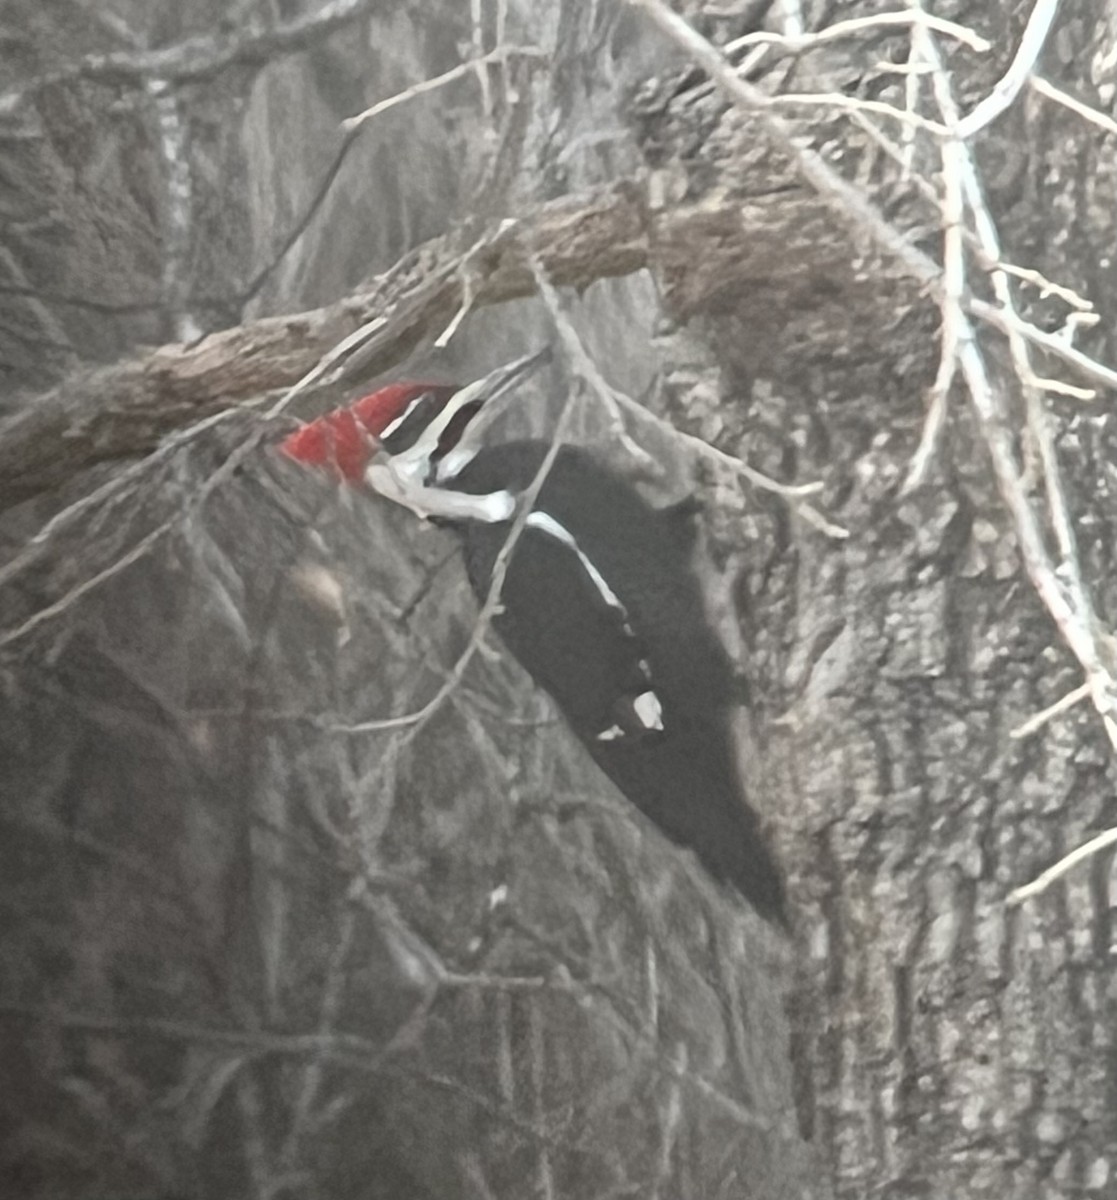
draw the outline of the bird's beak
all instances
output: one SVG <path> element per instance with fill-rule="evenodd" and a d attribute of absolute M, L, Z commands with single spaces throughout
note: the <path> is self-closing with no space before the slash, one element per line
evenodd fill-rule
<path fill-rule="evenodd" d="M 494 403 L 551 358 L 551 348 L 547 345 L 535 353 L 503 365 L 481 379 L 467 385 L 456 392 L 435 420 L 430 423 L 421 441 L 427 444 L 428 454 L 441 445 L 446 446 L 445 435 L 462 415 L 467 414 L 462 430 L 463 436 L 468 429 L 471 434 L 476 427 L 478 417 L 483 410 L 488 417 L 493 409 Z"/>
<path fill-rule="evenodd" d="M 465 404 L 475 402 L 488 406 L 520 381 L 551 360 L 552 352 L 550 346 L 545 346 L 539 351 L 503 365 L 480 380 L 468 385 L 454 396 L 455 409 Z M 465 397 L 459 404 L 459 397 Z"/>
<path fill-rule="evenodd" d="M 438 482 L 452 479 L 476 454 L 484 439 L 484 431 L 499 411 L 498 401 L 534 372 L 551 361 L 553 353 L 549 345 L 538 351 L 503 365 L 481 379 L 469 384 L 454 395 L 450 402 L 422 438 L 423 448 L 415 457 L 427 461 L 436 461 L 435 477 Z"/>

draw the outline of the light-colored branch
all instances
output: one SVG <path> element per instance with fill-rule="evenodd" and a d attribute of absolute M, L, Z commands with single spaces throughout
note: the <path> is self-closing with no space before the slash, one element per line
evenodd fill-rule
<path fill-rule="evenodd" d="M 1009 736 L 1014 739 L 1023 739 L 1033 734 L 1050 721 L 1091 696 L 1091 688 L 1088 683 L 1082 685 L 1011 730 Z"/>
<path fill-rule="evenodd" d="M 154 544 L 169 533 L 176 523 L 169 520 L 162 523 L 139 540 L 135 545 L 106 568 L 91 576 L 69 590 L 56 601 L 40 609 L 17 626 L 0 634 L 0 648 L 5 646 L 23 637 L 45 622 L 63 614 L 85 595 L 119 573 L 144 556 Z"/>
<path fill-rule="evenodd" d="M 950 136 L 950 131 L 946 126 L 922 116 L 918 113 L 883 102 L 865 99 L 836 92 L 812 93 L 798 93 L 790 92 L 766 97 L 764 102 L 767 106 L 786 108 L 795 106 L 830 108 L 845 111 L 876 114 L 886 116 L 906 126 L 929 133 L 944 140 Z"/>
<path fill-rule="evenodd" d="M 472 60 L 482 95 L 482 109 L 486 120 L 491 122 L 493 117 L 493 98 L 485 60 L 487 56 L 484 46 L 483 0 L 470 0 L 470 11 L 473 55 Z"/>
<path fill-rule="evenodd" d="M 483 70 L 489 63 L 503 62 L 514 57 L 543 58 L 546 52 L 536 47 L 524 46 L 498 46 L 497 48 L 481 56 L 459 64 L 440 75 L 417 83 L 394 95 L 378 102 L 362 112 L 346 119 L 341 123 L 344 130 L 349 131 L 403 103 L 422 95 L 432 92 L 469 75 Z"/>
<path fill-rule="evenodd" d="M 795 35 L 763 31 L 758 31 L 730 41 L 725 47 L 725 53 L 734 53 L 747 47 L 764 44 L 795 53 L 842 38 L 854 36 L 882 28 L 924 26 L 951 37 L 977 52 L 986 52 L 992 48 L 991 43 L 967 27 L 952 21 L 937 17 L 920 10 L 885 13 L 839 21 L 817 31 Z"/>
<path fill-rule="evenodd" d="M 990 259 L 986 257 L 979 242 L 975 246 L 979 264 L 988 271 L 1001 271 L 1035 287 L 1042 298 L 1054 296 L 1079 312 L 1085 314 L 1093 314 L 1094 304 L 1073 289 L 1050 280 L 1036 269 L 1021 267 L 1001 259 Z M 1091 323 L 1096 322 L 1096 314 L 1091 317 Z"/>
<path fill-rule="evenodd" d="M 1099 623 L 1079 565 L 1074 528 L 1043 396 L 1030 384 L 1035 378 L 1028 344 L 1014 328 L 1009 334 L 1010 349 L 1024 393 L 1029 431 L 1038 451 L 1043 471 L 1048 521 L 1058 543 L 1058 563 L 1052 559 L 1005 433 L 1011 423 L 1001 398 L 991 386 L 976 341 L 965 345 L 959 359 L 967 364 L 967 384 L 983 422 L 1001 494 L 1010 509 L 1030 577 L 1068 645 L 1084 668 L 1094 703 L 1113 746 L 1117 750 L 1117 724 L 1113 715 L 1117 688 L 1098 640 Z M 947 188 L 958 187 L 974 222 L 975 232 L 986 258 L 997 262 L 1001 257 L 1000 237 L 985 200 L 976 163 L 969 146 L 959 138 L 943 145 L 943 168 Z M 922 28 L 918 33 L 921 51 L 934 70 L 933 80 L 936 99 L 944 121 L 956 124 L 958 108 L 932 33 Z M 1009 277 L 996 269 L 991 276 L 1002 313 L 1017 315 Z M 944 299 L 961 317 L 961 304 Z"/>
<path fill-rule="evenodd" d="M 1063 638 L 1080 663 L 1093 686 L 1094 699 L 1111 739 L 1117 742 L 1117 727 L 1110 716 L 1112 683 L 1097 645 L 1092 614 L 1077 587 L 1068 592 L 1049 557 L 1043 532 L 1024 488 L 1017 462 L 1013 432 L 1005 414 L 1005 401 L 992 381 L 968 313 L 952 303 L 951 321 L 956 322 L 958 364 L 982 426 L 999 490 L 1015 526 L 1026 570 Z M 926 282 L 945 305 L 949 303 L 940 271 L 854 187 L 838 176 L 817 154 L 799 144 L 785 124 L 769 110 L 768 97 L 737 76 L 722 54 L 661 0 L 627 0 L 641 10 L 710 75 L 732 100 L 758 113 L 771 135 L 791 153 L 802 176 L 848 221 L 867 232 L 881 248 L 893 254 L 904 267 Z M 961 170 L 967 200 L 974 208 L 979 234 L 991 249 L 991 257 L 1001 257 L 994 230 L 984 225 L 986 211 L 970 181 L 971 162 L 967 156 L 945 160 Z M 1003 301 L 1008 292 L 998 289 L 1001 306 L 982 305 L 991 318 L 1017 332 L 1025 325 Z M 1067 527 L 1057 512 L 1052 515 L 1062 541 Z M 1066 345 L 1060 346 L 1063 358 L 1078 353 Z M 978 312 L 978 301 L 969 301 L 968 312 Z M 1117 372 L 1107 371 L 1117 384 Z"/>
<path fill-rule="evenodd" d="M 1117 389 L 1117 370 L 1102 363 L 1074 347 L 1063 337 L 1042 330 L 1017 315 L 989 302 L 971 297 L 967 302 L 967 311 L 978 319 L 999 329 L 1006 334 L 1018 333 L 1032 345 L 1047 352 L 1073 366 L 1084 376 L 1110 390 Z"/>
<path fill-rule="evenodd" d="M 1100 833 L 1068 854 L 1034 880 L 1012 891 L 1005 899 L 1006 907 L 1016 907 L 1033 897 L 1041 893 L 1076 866 L 1117 843 L 1117 828 L 1110 828 Z"/>
<path fill-rule="evenodd" d="M 941 297 L 940 362 L 930 393 L 929 409 L 920 442 L 902 490 L 907 492 L 923 483 L 945 428 L 948 397 L 957 370 L 959 345 L 963 334 L 963 302 L 966 286 L 964 235 L 964 207 L 961 160 L 963 149 L 959 142 L 948 141 L 942 145 L 944 242 L 943 247 L 943 292 Z M 913 50 L 929 39 L 918 29 L 913 38 Z"/>
<path fill-rule="evenodd" d="M 1007 71 L 994 87 L 993 91 L 964 118 L 958 122 L 954 132 L 957 137 L 963 140 L 970 138 L 991 123 L 1011 105 L 1032 74 L 1058 11 L 1060 0 L 1036 0 L 1016 54 Z"/>
<path fill-rule="evenodd" d="M 1077 99 L 1040 76 L 1033 74 L 1028 78 L 1028 84 L 1036 93 L 1061 105 L 1108 133 L 1117 135 L 1117 121 L 1107 114 Z"/>

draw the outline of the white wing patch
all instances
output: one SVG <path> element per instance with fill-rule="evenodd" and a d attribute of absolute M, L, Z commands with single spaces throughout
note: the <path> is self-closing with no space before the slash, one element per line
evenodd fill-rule
<path fill-rule="evenodd" d="M 633 709 L 637 717 L 645 729 L 663 731 L 662 708 L 658 697 L 654 691 L 648 690 L 637 696 L 633 702 Z"/>

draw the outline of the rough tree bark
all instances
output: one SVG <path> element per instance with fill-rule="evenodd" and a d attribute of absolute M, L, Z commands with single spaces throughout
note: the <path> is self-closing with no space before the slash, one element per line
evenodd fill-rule
<path fill-rule="evenodd" d="M 1114 1194 L 1113 851 L 1099 853 L 1021 906 L 1010 893 L 1115 819 L 1109 715 L 1113 595 L 1113 322 L 1090 327 L 1052 280 L 1115 312 L 1117 8 L 1064 2 L 1021 95 L 961 149 L 935 131 L 992 94 L 1048 5 L 940 2 L 933 13 L 962 27 L 862 24 L 819 44 L 769 47 L 735 83 L 712 54 L 735 37 L 899 11 L 878 3 L 685 5 L 685 29 L 658 3 L 454 6 L 327 4 L 44 6 L 15 1 L 1 18 L 8 94 L 0 99 L 10 190 L 0 262 L 0 358 L 10 386 L 0 417 L 0 957 L 0 1191 L 16 1196 L 1064 1197 Z M 608 450 L 659 495 L 702 494 L 711 609 L 750 682 L 741 731 L 743 773 L 789 874 L 795 925 L 788 938 L 743 912 L 614 795 L 514 664 L 475 646 L 474 612 L 449 538 L 363 496 L 336 493 L 272 458 L 267 411 L 310 412 L 338 402 L 406 359 L 449 376 L 485 369 L 549 338 L 564 367 L 510 421 L 549 429 L 560 393 L 578 390 L 577 437 Z M 344 133 L 339 119 L 502 45 L 517 49 Z M 1086 669 L 1095 696 L 1021 738 L 1013 731 L 1081 683 Z M 1070 384 L 1038 396 L 1006 331 L 1023 331 L 1035 371 Z M 954 390 L 935 389 L 944 345 L 960 330 Z M 1009 311 L 990 258 L 1041 273 L 1011 276 Z M 999 226 L 999 254 L 978 245 L 984 213 Z M 963 192 L 971 152 L 986 206 Z M 1091 108 L 1086 115 L 1050 98 L 1053 84 Z M 1077 545 L 1058 541 L 1064 493 Z M 968 240 L 950 231 L 958 196 Z"/>

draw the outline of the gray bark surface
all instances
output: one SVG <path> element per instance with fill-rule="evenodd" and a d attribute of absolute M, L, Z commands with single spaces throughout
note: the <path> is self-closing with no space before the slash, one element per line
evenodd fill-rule
<path fill-rule="evenodd" d="M 1023 739 L 1011 731 L 1083 681 L 1027 576 L 977 420 L 957 389 L 943 439 L 923 486 L 902 494 L 938 364 L 941 215 L 919 188 L 940 169 L 932 140 L 917 137 L 911 174 L 842 111 L 744 108 L 711 88 L 636 4 L 482 5 L 482 52 L 503 41 L 528 50 L 391 108 L 348 135 L 340 120 L 476 54 L 469 6 L 298 2 L 86 5 L 9 0 L 0 12 L 0 213 L 0 1075 L 0 1195 L 18 1197 L 806 1197 L 1063 1198 L 1117 1195 L 1112 848 L 1018 908 L 1005 896 L 1116 819 L 1113 753 L 1096 712 L 1082 703 Z M 787 936 L 745 912 L 616 794 L 494 638 L 476 650 L 476 612 L 451 538 L 368 496 L 305 476 L 269 449 L 292 415 L 323 411 L 394 372 L 466 379 L 550 340 L 562 364 L 504 426 L 545 433 L 575 391 L 574 440 L 599 447 L 664 502 L 697 491 L 711 612 L 749 683 L 740 726 L 743 776 L 787 873 L 795 918 Z M 1028 90 L 974 143 L 1005 258 L 1087 294 L 1104 319 L 1075 342 L 1102 365 L 1116 362 L 1115 135 Z M 1090 401 L 1048 398 L 1083 571 L 1104 631 L 1115 614 L 1112 391 Z M 892 28 L 765 64 L 782 91 L 834 92 L 903 105 L 907 30 Z M 1113 116 L 1117 9 L 1064 2 L 1037 68 L 1046 80 Z M 1032 5 L 929 5 L 991 40 L 988 54 L 949 49 L 955 91 L 968 112 L 1007 69 Z M 798 144 L 855 184 L 915 250 L 896 256 L 806 179 Z M 684 5 L 689 20 L 717 42 L 778 19 L 778 5 Z M 339 341 L 380 317 L 384 326 L 272 422 L 261 417 Z M 1024 402 L 1002 336 L 978 322 L 1025 463 Z M 797 500 L 748 483 L 725 454 L 788 484 L 823 481 L 808 503 L 850 536 L 826 536 Z M 1020 314 L 1044 330 L 1061 326 L 1059 299 L 1020 284 Z M 893 6 L 802 4 L 807 28 Z M 610 407 L 576 347 L 608 383 L 644 407 Z M 1042 370 L 1083 385 L 1088 375 L 1043 355 Z M 470 309 L 446 349 L 434 345 L 466 300 Z M 562 293 L 540 288 L 531 255 Z"/>

